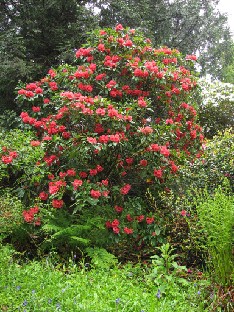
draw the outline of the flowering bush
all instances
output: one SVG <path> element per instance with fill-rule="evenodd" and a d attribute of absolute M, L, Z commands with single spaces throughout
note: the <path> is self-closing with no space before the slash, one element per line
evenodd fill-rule
<path fill-rule="evenodd" d="M 218 134 L 219 131 L 224 131 L 229 128 L 234 126 L 234 85 L 229 83 L 225 83 L 218 81 L 213 82 L 209 82 L 204 79 L 200 79 L 199 84 L 201 88 L 201 98 L 202 100 L 199 109 L 199 123 L 203 126 L 205 137 L 211 138 Z"/>
<path fill-rule="evenodd" d="M 23 215 L 26 223 L 34 224 L 39 213 L 43 225 L 43 215 L 48 209 L 53 216 L 60 209 L 73 216 L 73 222 L 77 224 L 87 212 L 95 216 L 102 206 L 104 211 L 108 211 L 104 217 L 106 228 L 114 238 L 122 236 L 138 238 L 148 234 L 157 236 L 160 231 L 155 210 L 144 200 L 147 189 L 157 198 L 157 193 L 163 190 L 169 191 L 171 183 L 178 172 L 185 159 L 193 159 L 200 156 L 203 137 L 200 126 L 196 124 L 196 111 L 193 105 L 193 91 L 196 86 L 196 80 L 188 68 L 192 68 L 196 56 L 189 55 L 184 58 L 178 50 L 165 47 L 154 49 L 149 40 L 144 38 L 138 31 L 117 25 L 115 29 L 95 30 L 91 35 L 88 43 L 76 51 L 75 65 L 64 64 L 54 69 L 50 69 L 47 76 L 39 81 L 20 86 L 18 90 L 17 102 L 24 108 L 20 116 L 25 127 L 34 130 L 37 138 L 29 143 L 36 150 L 43 147 L 44 153 L 31 166 L 39 166 L 44 174 L 36 188 L 37 193 L 31 206 Z M 4 152 L 1 161 L 11 167 L 17 158 L 11 160 Z M 138 205 L 129 209 L 129 204 L 133 198 L 139 198 Z M 48 207 L 42 212 L 40 207 Z"/>

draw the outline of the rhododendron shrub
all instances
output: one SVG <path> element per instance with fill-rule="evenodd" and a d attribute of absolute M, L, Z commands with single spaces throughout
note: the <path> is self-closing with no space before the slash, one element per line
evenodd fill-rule
<path fill-rule="evenodd" d="M 39 209 L 45 204 L 51 211 L 64 210 L 76 216 L 77 224 L 81 215 L 88 211 L 95 215 L 96 207 L 109 207 L 105 222 L 106 229 L 115 236 L 139 237 L 141 226 L 144 222 L 144 231 L 149 228 L 151 234 L 155 236 L 158 229 L 154 210 L 146 204 L 134 212 L 129 213 L 128 204 L 131 198 L 138 197 L 143 200 L 148 189 L 157 199 L 157 192 L 164 190 L 170 191 L 171 183 L 179 173 L 180 165 L 187 159 L 193 159 L 201 154 L 201 143 L 203 139 L 200 126 L 196 124 L 196 111 L 193 105 L 193 91 L 196 87 L 196 80 L 188 68 L 193 68 L 195 57 L 190 55 L 183 57 L 178 50 L 165 47 L 157 48 L 152 47 L 150 40 L 144 38 L 138 31 L 117 25 L 115 29 L 96 30 L 90 36 L 89 42 L 75 52 L 75 65 L 63 64 L 57 68 L 50 69 L 47 75 L 39 81 L 19 86 L 17 100 L 23 111 L 20 116 L 25 127 L 34 130 L 37 138 L 30 144 L 36 149 L 42 145 L 46 154 L 31 166 L 40 166 L 49 170 L 49 174 L 42 177 L 38 186 L 35 201 Z M 30 210 L 24 213 L 25 222 L 33 223 L 40 213 Z M 5 153 L 2 157 L 3 162 L 10 165 L 15 156 Z M 43 214 L 40 219 L 43 225 Z"/>

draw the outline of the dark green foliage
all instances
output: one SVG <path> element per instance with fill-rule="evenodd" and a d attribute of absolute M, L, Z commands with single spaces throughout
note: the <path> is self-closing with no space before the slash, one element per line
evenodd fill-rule
<path fill-rule="evenodd" d="M 234 191 L 234 135 L 232 129 L 224 131 L 224 133 L 220 133 L 216 136 L 211 141 L 207 142 L 203 157 L 195 162 L 195 163 L 190 165 L 190 180 L 193 184 L 195 189 L 206 186 L 211 190 L 220 185 L 226 177 L 229 181 L 232 191 Z M 189 184 L 191 187 L 191 182 Z"/>
<path fill-rule="evenodd" d="M 226 59 L 222 68 L 222 82 L 234 84 L 234 43 L 232 40 L 231 45 L 228 50 L 230 51 L 229 56 L 228 54 L 228 59 Z"/>
<path fill-rule="evenodd" d="M 14 106 L 14 90 L 19 80 L 25 81 L 36 80 L 40 77 L 45 74 L 49 67 L 57 64 L 61 61 L 60 56 L 62 54 L 64 60 L 70 57 L 70 50 L 80 47 L 86 37 L 86 33 L 95 26 L 94 18 L 91 13 L 85 6 L 84 1 L 66 0 L 41 1 L 29 0 L 23 0 L 15 1 L 8 0 L 1 1 L 0 12 L 0 27 L 1 31 L 0 38 L 0 89 L 1 95 L 0 104 L 0 108 L 4 109 L 9 108 L 17 110 Z"/>

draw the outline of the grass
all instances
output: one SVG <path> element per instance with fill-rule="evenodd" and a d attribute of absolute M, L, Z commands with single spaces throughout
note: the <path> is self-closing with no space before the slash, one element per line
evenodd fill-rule
<path fill-rule="evenodd" d="M 86 265 L 82 264 L 77 265 L 72 259 L 68 266 L 55 266 L 50 258 L 45 259 L 40 262 L 36 261 L 20 264 L 13 260 L 13 255 L 9 247 L 1 247 L 0 254 L 0 307 L 1 311 L 20 311 L 25 312 L 32 311 L 41 312 L 46 311 L 51 312 L 57 311 L 70 312 L 74 311 L 95 312 L 123 311 L 150 312 L 161 311 L 159 312 L 209 311 L 207 306 L 209 295 L 206 287 L 203 281 L 197 281 L 191 280 L 184 286 L 176 283 L 173 279 L 167 288 L 167 293 L 161 294 L 156 284 L 148 278 L 148 274 L 147 269 L 139 265 L 134 266 L 130 264 L 120 267 L 116 266 L 112 268 L 104 269 L 87 269 Z"/>

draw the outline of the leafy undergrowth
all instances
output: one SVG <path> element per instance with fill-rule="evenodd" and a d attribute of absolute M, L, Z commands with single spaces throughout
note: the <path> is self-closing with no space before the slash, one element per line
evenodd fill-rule
<path fill-rule="evenodd" d="M 27 312 L 35 311 L 39 312 L 48 311 L 60 311 L 69 312 L 76 311 L 95 312 L 124 311 L 128 312 L 133 311 L 139 312 L 172 311 L 176 312 L 191 311 L 209 311 L 213 300 L 210 285 L 205 279 L 195 279 L 191 277 L 184 279 L 173 276 L 166 281 L 166 286 L 163 291 L 157 281 L 155 282 L 154 270 L 148 266 L 126 264 L 122 266 L 115 264 L 109 268 L 102 265 L 95 265 L 83 263 L 76 263 L 75 258 L 71 258 L 69 263 L 66 266 L 55 264 L 51 256 L 39 261 L 33 261 L 23 264 L 14 260 L 14 252 L 7 247 L 1 247 L 0 258 L 0 305 L 1 311 L 20 311 Z"/>

